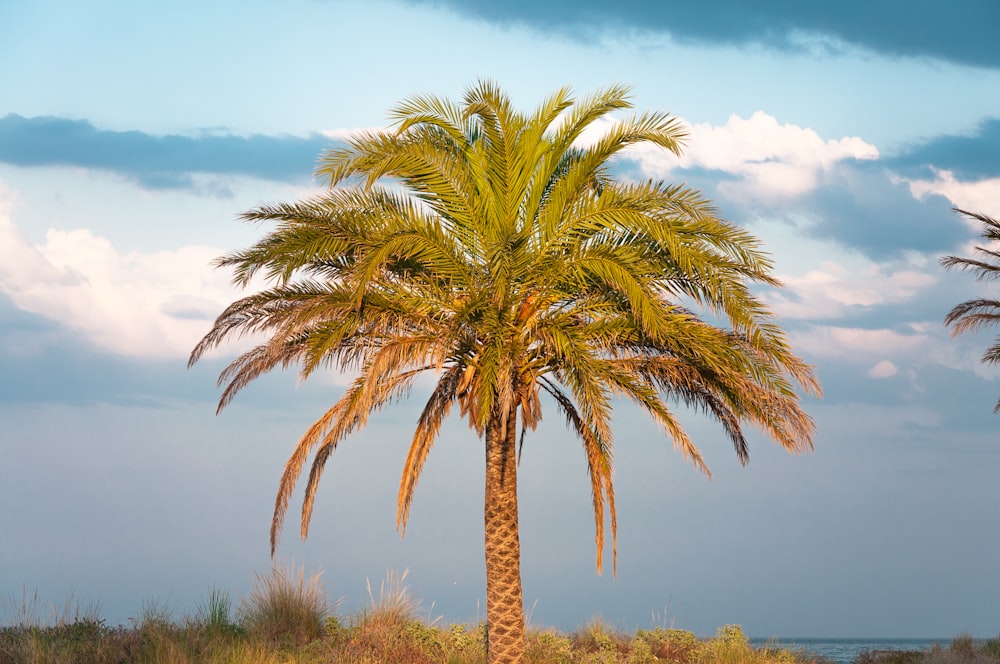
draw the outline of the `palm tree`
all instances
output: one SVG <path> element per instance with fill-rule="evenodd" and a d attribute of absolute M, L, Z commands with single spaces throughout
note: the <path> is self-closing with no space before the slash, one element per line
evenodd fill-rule
<path fill-rule="evenodd" d="M 795 387 L 820 393 L 812 369 L 793 354 L 782 331 L 748 286 L 754 282 L 776 286 L 769 260 L 750 233 L 722 220 L 698 191 L 658 181 L 625 182 L 612 177 L 611 161 L 629 147 L 648 143 L 679 154 L 685 134 L 680 122 L 663 113 L 641 113 L 612 124 L 604 135 L 588 143 L 583 132 L 614 111 L 631 108 L 627 88 L 616 85 L 577 102 L 566 88 L 556 91 L 528 115 L 515 111 L 504 92 L 488 81 L 469 88 L 460 103 L 428 96 L 411 97 L 392 110 L 393 129 L 360 133 L 323 154 L 316 174 L 330 184 L 326 193 L 306 200 L 259 207 L 242 215 L 245 220 L 274 222 L 277 226 L 252 247 L 218 259 L 241 287 L 262 273 L 272 286 L 230 304 L 191 354 L 191 364 L 228 337 L 264 333 L 267 340 L 238 357 L 222 372 L 220 410 L 249 382 L 278 366 L 298 365 L 302 379 L 322 367 L 358 375 L 342 397 L 305 432 L 288 461 L 279 485 L 271 531 L 273 555 L 293 489 L 309 457 L 313 456 L 301 514 L 301 536 L 306 538 L 320 474 L 339 441 L 364 426 L 371 412 L 407 394 L 421 373 L 437 378 L 421 414 L 404 464 L 398 495 L 397 528 L 404 532 L 418 478 L 445 418 L 454 405 L 485 444 L 485 548 L 487 587 L 487 646 L 489 662 L 521 662 L 524 646 L 517 493 L 517 459 L 526 434 L 542 417 L 543 395 L 580 439 L 588 466 L 593 499 L 597 570 L 602 570 L 606 520 L 617 539 L 612 463 L 611 398 L 625 396 L 643 408 L 687 458 L 707 473 L 701 454 L 675 417 L 671 402 L 700 409 L 720 422 L 742 463 L 748 460 L 744 425 L 756 425 L 793 453 L 812 448 L 813 421 L 802 411 Z"/>
<path fill-rule="evenodd" d="M 976 298 L 961 303 L 952 308 L 945 318 L 944 323 L 951 328 L 952 336 L 977 330 L 984 326 L 997 325 L 1000 321 L 1000 300 L 989 298 Z M 982 259 L 951 256 L 943 257 L 940 262 L 947 269 L 955 268 L 975 272 L 977 281 L 988 281 L 1000 278 L 1000 251 L 982 246 L 976 246 L 975 251 Z M 1000 221 L 983 214 L 971 212 L 954 207 L 955 211 L 979 222 L 983 225 L 981 237 L 991 243 L 1000 242 Z M 1000 336 L 985 351 L 981 359 L 982 363 L 993 364 L 1000 363 Z M 1000 400 L 994 408 L 994 413 L 1000 412 Z"/>

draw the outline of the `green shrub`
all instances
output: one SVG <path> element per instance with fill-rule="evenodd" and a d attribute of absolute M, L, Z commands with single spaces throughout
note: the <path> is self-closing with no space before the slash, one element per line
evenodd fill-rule
<path fill-rule="evenodd" d="M 574 660 L 574 653 L 572 643 L 568 637 L 554 631 L 532 631 L 527 634 L 525 659 L 528 664 L 572 664 Z"/>
<path fill-rule="evenodd" d="M 751 649 L 740 625 L 726 625 L 718 629 L 715 638 L 708 641 L 699 649 L 695 661 L 706 664 L 741 664 L 752 660 Z"/>
<path fill-rule="evenodd" d="M 639 638 L 633 638 L 629 644 L 628 654 L 625 660 L 626 664 L 654 664 L 660 660 L 653 654 L 652 646 L 646 640 Z"/>
<path fill-rule="evenodd" d="M 980 647 L 981 651 L 987 655 L 1000 660 L 1000 637 L 989 639 L 982 643 Z"/>
<path fill-rule="evenodd" d="M 626 640 L 620 632 L 606 624 L 602 618 L 595 618 L 585 625 L 582 629 L 575 633 L 572 640 L 574 647 L 592 653 L 599 652 L 612 653 L 626 650 Z"/>
<path fill-rule="evenodd" d="M 197 625 L 203 628 L 209 635 L 227 637 L 234 637 L 242 635 L 245 631 L 241 626 L 235 623 L 232 614 L 232 600 L 228 593 L 214 588 L 210 592 L 208 599 L 205 604 L 199 606 L 195 620 Z"/>
<path fill-rule="evenodd" d="M 814 661 L 789 650 L 766 644 L 763 648 L 754 648 L 739 625 L 727 625 L 718 629 L 716 636 L 702 644 L 695 652 L 692 661 L 698 664 L 795 664 L 801 661 Z"/>
<path fill-rule="evenodd" d="M 641 641 L 646 643 L 655 657 L 677 663 L 685 664 L 696 659 L 697 653 L 702 644 L 694 633 L 686 630 L 674 629 L 657 628 L 650 630 L 637 630 L 632 641 Z"/>
<path fill-rule="evenodd" d="M 444 661 L 448 664 L 477 664 L 485 661 L 485 631 L 478 626 L 470 630 L 465 624 L 451 624 L 447 631 L 440 631 L 439 641 Z"/>

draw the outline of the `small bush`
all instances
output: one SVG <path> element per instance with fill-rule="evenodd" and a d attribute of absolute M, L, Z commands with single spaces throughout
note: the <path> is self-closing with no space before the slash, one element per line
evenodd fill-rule
<path fill-rule="evenodd" d="M 989 639 L 981 644 L 980 650 L 987 655 L 1000 660 L 1000 637 Z"/>
<path fill-rule="evenodd" d="M 440 641 L 442 649 L 443 661 L 449 664 L 478 664 L 485 661 L 485 627 L 481 624 L 471 629 L 464 624 L 451 624 L 446 633 L 442 630 L 440 636 Z"/>
<path fill-rule="evenodd" d="M 140 616 L 137 621 L 140 629 L 169 628 L 173 627 L 173 611 L 167 604 L 154 600 L 145 600 L 140 612 Z"/>
<path fill-rule="evenodd" d="M 232 600 L 228 593 L 217 589 L 212 589 L 205 604 L 199 606 L 195 620 L 196 624 L 202 627 L 211 636 L 234 637 L 242 634 L 245 630 L 234 622 L 232 614 Z"/>
<path fill-rule="evenodd" d="M 466 652 L 464 626 L 446 632 L 418 619 L 420 604 L 413 596 L 407 583 L 408 569 L 399 574 L 390 570 L 375 592 L 370 580 L 366 580 L 368 595 L 368 606 L 352 619 L 350 626 L 345 628 L 338 620 L 335 625 L 328 625 L 328 633 L 337 635 L 324 641 L 338 641 L 342 647 L 331 659 L 341 662 L 397 662 L 409 664 L 435 663 L 447 661 L 463 662 Z"/>
<path fill-rule="evenodd" d="M 572 643 L 568 637 L 554 631 L 532 631 L 527 634 L 525 659 L 528 664 L 572 664 L 574 660 L 574 653 Z"/>
<path fill-rule="evenodd" d="M 854 664 L 916 664 L 925 658 L 925 653 L 918 651 L 912 651 L 878 650 L 872 651 L 864 650 L 859 653 L 854 660 Z"/>
<path fill-rule="evenodd" d="M 728 625 L 718 629 L 716 637 L 705 642 L 695 651 L 692 661 L 698 664 L 795 664 L 801 661 L 816 661 L 789 650 L 769 645 L 759 648 L 754 648 L 739 625 Z"/>
<path fill-rule="evenodd" d="M 332 608 L 324 589 L 320 572 L 315 573 L 307 579 L 303 568 L 295 569 L 293 565 L 287 568 L 278 564 L 267 575 L 255 574 L 256 580 L 250 595 L 241 602 L 240 621 L 250 634 L 272 644 L 302 646 L 322 636 L 324 632 L 324 623 Z"/>
<path fill-rule="evenodd" d="M 374 594 L 370 580 L 366 578 L 366 585 L 370 604 L 362 614 L 361 622 L 371 625 L 391 626 L 407 624 L 417 619 L 417 615 L 421 608 L 419 601 L 414 598 L 406 581 L 409 572 L 408 568 L 399 575 L 394 570 L 388 571 L 385 578 L 380 584 L 377 598 Z"/>
<path fill-rule="evenodd" d="M 701 646 L 701 642 L 693 632 L 677 629 L 667 629 L 659 627 L 651 630 L 637 630 L 632 642 L 642 641 L 648 644 L 652 653 L 655 657 L 683 664 L 694 661 Z"/>
<path fill-rule="evenodd" d="M 696 661 L 706 664 L 719 664 L 723 663 L 732 664 L 748 662 L 752 659 L 751 648 L 748 641 L 739 625 L 727 625 L 718 629 L 715 638 L 708 641 L 698 650 Z"/>
<path fill-rule="evenodd" d="M 993 639 L 977 644 L 974 638 L 968 634 L 963 634 L 954 638 L 948 648 L 942 648 L 937 645 L 933 647 L 919 660 L 920 664 L 1000 664 L 1000 639 Z"/>
<path fill-rule="evenodd" d="M 976 651 L 974 638 L 971 634 L 965 633 L 953 638 L 950 645 L 950 651 L 963 657 L 970 658 L 974 656 Z"/>
<path fill-rule="evenodd" d="M 572 640 L 574 647 L 590 653 L 601 652 L 609 653 L 614 652 L 623 652 L 627 650 L 627 640 L 620 632 L 606 624 L 602 618 L 596 618 L 585 625 L 582 629 L 575 633 Z"/>

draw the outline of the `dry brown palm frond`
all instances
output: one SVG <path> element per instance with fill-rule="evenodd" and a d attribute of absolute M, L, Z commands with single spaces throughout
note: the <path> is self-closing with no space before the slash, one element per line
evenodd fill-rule
<path fill-rule="evenodd" d="M 440 431 L 441 426 L 459 392 L 460 381 L 463 373 L 461 366 L 457 364 L 446 369 L 435 387 L 422 412 L 409 449 L 401 477 L 397 503 L 396 526 L 402 536 L 405 532 L 414 491 L 426 459 Z"/>
<path fill-rule="evenodd" d="M 539 385 L 553 397 L 566 418 L 567 424 L 578 436 L 583 443 L 586 456 L 591 487 L 595 526 L 596 567 L 599 573 L 603 566 L 603 555 L 605 543 L 605 504 L 607 504 L 610 515 L 612 534 L 613 571 L 616 575 L 617 567 L 617 520 L 612 477 L 611 440 L 602 440 L 598 432 L 591 428 L 581 416 L 572 400 L 555 384 L 546 378 L 542 378 Z"/>

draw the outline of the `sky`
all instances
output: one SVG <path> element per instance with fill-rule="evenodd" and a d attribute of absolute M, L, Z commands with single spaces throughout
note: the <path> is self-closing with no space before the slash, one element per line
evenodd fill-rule
<path fill-rule="evenodd" d="M 186 356 L 226 305 L 242 294 L 211 260 L 251 243 L 267 229 L 236 220 L 255 205 L 316 194 L 311 172 L 320 152 L 347 131 L 386 126 L 389 107 L 414 93 L 456 97 L 479 79 L 496 80 L 525 111 L 563 84 L 582 96 L 616 82 L 631 84 L 635 109 L 669 111 L 689 128 L 683 156 L 636 149 L 614 165 L 618 176 L 689 183 L 762 240 L 785 287 L 759 291 L 787 331 L 797 353 L 816 367 L 825 396 L 804 401 L 817 426 L 814 451 L 793 457 L 759 435 L 752 439 L 750 464 L 742 468 L 719 426 L 692 413 L 680 414 L 714 474 L 704 477 L 633 406 L 618 403 L 615 419 L 619 573 L 596 574 L 586 457 L 554 412 L 527 438 L 519 471 L 524 600 L 530 625 L 571 630 L 598 616 L 623 629 L 667 625 L 708 635 L 727 623 L 760 637 L 949 637 L 962 632 L 991 637 L 1000 631 L 1000 497 L 996 370 L 979 363 L 991 332 L 953 339 L 941 320 L 953 305 L 997 288 L 939 267 L 943 255 L 971 255 L 979 230 L 951 208 L 1000 215 L 1000 56 L 994 42 L 1000 7 L 988 0 L 854 2 L 658 2 L 417 0 L 139 3 L 38 0 L 0 5 L 0 598 L 16 603 L 27 594 L 62 607 L 66 597 L 98 608 L 110 624 L 126 623 L 154 606 L 189 615 L 217 588 L 239 600 L 270 567 L 268 531 L 279 474 L 299 435 L 340 395 L 348 378 L 327 373 L 300 384 L 293 372 L 265 376 L 216 416 L 217 374 L 240 350 L 228 345 L 188 370 Z M 278 563 L 322 571 L 328 593 L 347 612 L 358 610 L 390 570 L 404 571 L 425 617 L 465 623 L 483 619 L 482 444 L 460 419 L 447 422 L 417 490 L 405 539 L 393 528 L 397 481 L 422 400 L 419 388 L 409 401 L 381 412 L 336 450 L 320 485 L 309 540 L 301 542 L 291 518 L 277 553 Z"/>

